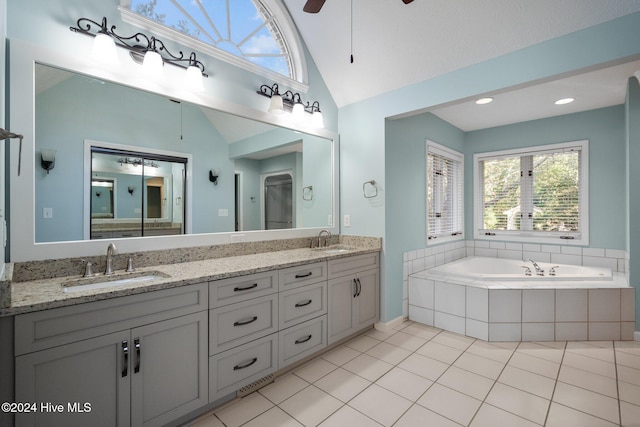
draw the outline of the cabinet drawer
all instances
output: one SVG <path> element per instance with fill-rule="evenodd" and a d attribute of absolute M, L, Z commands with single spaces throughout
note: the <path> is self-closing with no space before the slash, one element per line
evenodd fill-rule
<path fill-rule="evenodd" d="M 287 268 L 279 270 L 279 287 L 280 291 L 302 286 L 322 281 L 327 279 L 327 263 L 323 261 L 320 262 Z"/>
<path fill-rule="evenodd" d="M 276 294 L 210 310 L 209 322 L 209 337 L 210 355 L 218 353 L 260 337 L 276 332 L 277 328 L 278 300 Z"/>
<path fill-rule="evenodd" d="M 279 370 L 287 365 L 319 351 L 327 345 L 327 316 L 325 315 L 300 324 L 279 332 Z"/>
<path fill-rule="evenodd" d="M 280 294 L 279 307 L 279 327 L 282 329 L 313 318 L 326 313 L 327 309 L 327 292 L 326 281 L 299 288 L 293 289 Z"/>
<path fill-rule="evenodd" d="M 15 354 L 18 355 L 79 341 L 134 327 L 205 310 L 208 308 L 208 288 L 206 283 L 174 288 L 129 296 L 18 315 L 15 319 Z"/>
<path fill-rule="evenodd" d="M 254 298 L 274 293 L 278 291 L 278 275 L 277 271 L 271 271 L 226 279 L 210 282 L 209 295 L 210 303 L 210 307 L 213 308 Z"/>
<path fill-rule="evenodd" d="M 209 358 L 209 402 L 214 401 L 240 388 L 277 370 L 277 333 L 219 354 Z"/>
<path fill-rule="evenodd" d="M 332 260 L 328 261 L 328 272 L 329 278 L 342 277 L 340 276 L 350 275 L 361 271 L 375 268 L 379 268 L 379 254 L 378 252 Z"/>

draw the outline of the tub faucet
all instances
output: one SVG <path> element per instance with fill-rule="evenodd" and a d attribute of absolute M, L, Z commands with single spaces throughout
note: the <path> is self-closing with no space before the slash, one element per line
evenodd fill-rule
<path fill-rule="evenodd" d="M 318 247 L 328 246 L 327 245 L 328 239 L 332 237 L 331 233 L 328 230 L 324 229 L 319 233 L 318 238 Z M 323 234 L 327 235 L 325 236 L 323 240 Z"/>
<path fill-rule="evenodd" d="M 533 265 L 538 276 L 544 276 L 544 271 L 534 260 L 530 259 L 526 259 L 525 262 L 531 262 Z"/>
<path fill-rule="evenodd" d="M 109 275 L 113 274 L 112 263 L 112 259 L 113 255 L 117 255 L 118 253 L 117 249 L 114 243 L 110 243 L 107 249 L 107 253 L 105 275 Z"/>

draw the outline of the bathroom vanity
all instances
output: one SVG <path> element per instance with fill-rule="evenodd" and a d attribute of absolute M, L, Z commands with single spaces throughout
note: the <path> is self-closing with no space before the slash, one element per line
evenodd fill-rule
<path fill-rule="evenodd" d="M 69 292 L 63 291 L 71 279 L 64 277 L 13 284 L 15 298 L 12 307 L 3 310 L 4 316 L 15 312 L 15 402 L 36 402 L 38 410 L 16 416 L 16 426 L 99 425 L 165 426 L 232 399 L 238 390 L 251 391 L 335 343 L 373 325 L 379 314 L 379 238 L 376 245 L 361 247 L 340 245 L 317 249 L 297 249 L 146 267 L 139 270 L 138 275 L 152 272 L 153 281 Z M 63 411 L 49 412 L 43 404 L 63 405 Z M 26 296 L 29 286 L 32 291 L 31 302 Z M 37 296 L 34 287 L 42 290 Z"/>

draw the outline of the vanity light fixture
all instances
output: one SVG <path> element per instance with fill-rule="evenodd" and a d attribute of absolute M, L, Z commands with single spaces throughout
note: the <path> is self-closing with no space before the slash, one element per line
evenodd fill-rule
<path fill-rule="evenodd" d="M 480 98 L 475 101 L 476 104 L 479 105 L 484 105 L 492 102 L 495 99 L 492 97 L 483 97 L 485 98 Z"/>
<path fill-rule="evenodd" d="M 575 99 L 570 97 L 566 98 L 563 98 L 558 100 L 553 103 L 556 105 L 563 105 L 571 103 L 575 101 Z"/>
<path fill-rule="evenodd" d="M 318 101 L 311 103 L 303 101 L 299 93 L 294 93 L 289 90 L 281 94 L 278 85 L 274 83 L 272 86 L 265 85 L 261 85 L 257 93 L 260 95 L 270 98 L 270 103 L 267 111 L 271 113 L 280 114 L 286 112 L 291 113 L 291 119 L 297 123 L 305 123 L 309 118 L 304 113 L 311 114 L 311 126 L 320 128 L 324 127 L 323 117 L 320 109 L 320 105 Z"/>
<path fill-rule="evenodd" d="M 215 185 L 217 185 L 218 184 L 219 172 L 217 169 L 213 169 L 209 171 L 209 180 Z"/>
<path fill-rule="evenodd" d="M 54 169 L 55 163 L 55 158 L 56 150 L 46 149 L 41 149 L 41 167 L 49 174 L 50 170 Z"/>
<path fill-rule="evenodd" d="M 135 186 L 128 186 L 128 190 L 127 188 L 129 194 L 132 195 L 133 195 L 135 188 Z"/>
<path fill-rule="evenodd" d="M 196 58 L 196 54 L 192 52 L 186 57 L 181 50 L 177 56 L 169 51 L 162 40 L 152 36 L 151 37 L 139 32 L 127 37 L 115 33 L 115 25 L 108 26 L 106 17 L 103 17 L 100 24 L 88 18 L 79 18 L 75 27 L 70 27 L 70 31 L 90 36 L 95 38 L 91 56 L 102 62 L 113 62 L 117 59 L 115 53 L 115 45 L 119 46 L 128 50 L 132 59 L 136 62 L 142 64 L 146 73 L 155 76 L 159 75 L 165 63 L 185 69 L 190 76 L 199 71 L 200 77 L 200 83 L 202 83 L 202 77 L 208 77 L 203 63 Z M 193 81 L 194 77 L 184 77 L 189 81 Z M 93 30 L 94 25 L 97 29 L 94 34 Z M 187 86 L 194 84 L 190 82 Z M 196 87 L 200 88 L 196 82 Z"/>

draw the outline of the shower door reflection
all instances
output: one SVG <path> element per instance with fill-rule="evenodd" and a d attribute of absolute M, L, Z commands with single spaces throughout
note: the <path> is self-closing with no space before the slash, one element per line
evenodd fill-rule
<path fill-rule="evenodd" d="M 263 181 L 264 191 L 264 228 L 267 230 L 293 228 L 293 181 L 291 173 L 283 173 L 275 175 L 266 176 Z"/>

